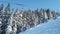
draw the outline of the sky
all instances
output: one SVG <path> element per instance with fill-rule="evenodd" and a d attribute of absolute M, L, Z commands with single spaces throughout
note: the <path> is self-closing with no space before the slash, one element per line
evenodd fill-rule
<path fill-rule="evenodd" d="M 6 2 L 10 2 L 11 6 L 11 10 L 12 8 L 17 9 L 15 8 L 22 9 L 23 8 L 27 10 L 29 9 L 34 10 L 38 8 L 41 9 L 39 8 L 48 9 L 48 8 L 55 11 L 60 11 L 60 0 L 0 0 L 1 1 L 7 1 L 4 3 L 5 2 L 0 2 L 0 5 L 3 3 L 6 8 L 7 4 Z M 16 4 L 23 4 L 25 6 L 15 5 Z M 14 4 L 13 4 L 13 3 L 14 3 Z"/>

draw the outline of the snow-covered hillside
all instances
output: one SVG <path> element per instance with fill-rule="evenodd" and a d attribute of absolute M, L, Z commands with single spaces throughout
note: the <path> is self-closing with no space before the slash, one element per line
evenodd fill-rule
<path fill-rule="evenodd" d="M 18 33 L 21 34 L 60 34 L 60 18 L 55 19 L 57 20 L 49 20 L 47 23 L 41 24 L 28 30 L 27 30 L 24 32 Z"/>

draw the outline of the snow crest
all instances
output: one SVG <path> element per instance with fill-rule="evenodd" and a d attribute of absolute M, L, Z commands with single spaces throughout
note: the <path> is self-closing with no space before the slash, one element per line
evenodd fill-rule
<path fill-rule="evenodd" d="M 39 25 L 28 30 L 27 30 L 24 32 L 18 33 L 21 34 L 60 34 L 60 17 L 59 17 L 55 20 L 49 20 L 49 22 L 43 24 L 39 24 Z"/>

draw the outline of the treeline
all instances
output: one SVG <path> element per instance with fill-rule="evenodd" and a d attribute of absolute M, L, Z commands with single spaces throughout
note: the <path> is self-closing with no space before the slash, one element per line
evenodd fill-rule
<path fill-rule="evenodd" d="M 11 12 L 10 9 L 10 5 L 9 2 L 7 6 L 4 11 L 3 7 L 4 9 L 4 7 L 3 3 L 0 7 L 0 34 L 19 34 L 17 33 L 22 32 L 30 28 L 37 26 L 39 24 L 46 22 L 51 19 L 55 19 L 60 16 L 60 14 L 57 12 L 49 10 L 51 9 L 46 9 L 46 10 L 41 8 L 39 11 L 39 9 L 33 10 L 33 11 L 29 9 L 30 10 L 20 10 L 16 9 L 15 12 L 13 8 Z"/>

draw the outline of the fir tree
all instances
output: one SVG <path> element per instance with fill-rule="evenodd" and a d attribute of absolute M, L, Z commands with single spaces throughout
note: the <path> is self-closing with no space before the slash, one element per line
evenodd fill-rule
<path fill-rule="evenodd" d="M 8 3 L 7 8 L 6 6 L 5 11 L 10 11 L 10 3 Z"/>

